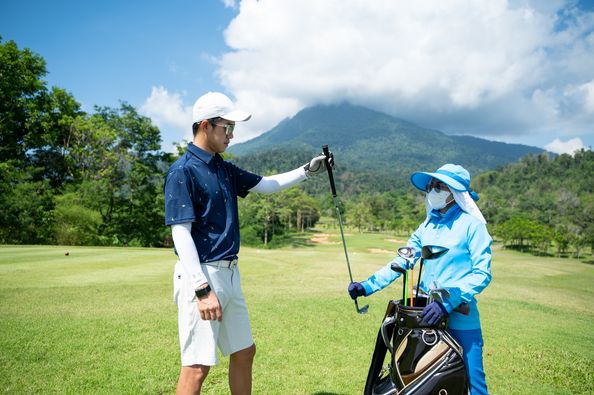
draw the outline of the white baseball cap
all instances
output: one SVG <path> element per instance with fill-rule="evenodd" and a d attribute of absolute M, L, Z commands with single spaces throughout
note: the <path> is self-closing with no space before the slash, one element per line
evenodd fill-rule
<path fill-rule="evenodd" d="M 251 118 L 251 114 L 246 112 L 235 109 L 235 108 L 231 100 L 224 94 L 217 92 L 208 92 L 199 98 L 194 104 L 192 114 L 192 123 L 219 117 L 233 122 L 246 121 Z"/>

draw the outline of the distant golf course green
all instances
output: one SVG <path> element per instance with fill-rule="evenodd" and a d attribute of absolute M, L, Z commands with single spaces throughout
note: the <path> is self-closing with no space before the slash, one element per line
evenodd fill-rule
<path fill-rule="evenodd" d="M 168 249 L 43 246 L 0 246 L 0 393 L 28 393 L 157 394 L 174 392 L 179 370 L 176 308 L 173 304 L 171 278 L 176 256 Z M 308 234 L 297 247 L 268 250 L 243 247 L 240 253 L 240 267 L 258 352 L 254 369 L 253 394 L 362 394 L 378 328 L 388 301 L 401 295 L 401 281 L 360 302 L 371 306 L 367 315 L 358 315 L 346 292 L 348 274 L 339 234 L 332 232 Z M 485 342 L 485 365 L 488 385 L 492 394 L 594 394 L 594 264 L 567 258 L 543 258 L 496 248 L 492 267 L 493 282 L 479 298 Z M 405 244 L 405 239 L 385 234 L 346 234 L 354 279 L 360 281 L 393 258 L 396 248 Z M 227 359 L 212 370 L 203 394 L 227 394 Z"/>

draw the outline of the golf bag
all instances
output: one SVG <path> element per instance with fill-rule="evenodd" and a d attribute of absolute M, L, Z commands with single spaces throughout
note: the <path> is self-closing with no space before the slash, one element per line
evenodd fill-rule
<path fill-rule="evenodd" d="M 419 395 L 423 394 L 450 395 L 469 394 L 469 384 L 462 354 L 462 348 L 447 331 L 447 317 L 432 326 L 425 325 L 419 317 L 427 302 L 427 297 L 414 298 L 413 307 L 403 305 L 401 300 L 389 302 L 385 316 L 379 331 L 364 391 L 364 395 Z M 384 368 L 387 351 L 390 351 L 389 364 Z"/>

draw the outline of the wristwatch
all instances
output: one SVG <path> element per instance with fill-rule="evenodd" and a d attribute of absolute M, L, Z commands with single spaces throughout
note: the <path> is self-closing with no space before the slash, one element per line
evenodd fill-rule
<path fill-rule="evenodd" d="M 197 298 L 201 298 L 208 295 L 210 293 L 211 289 L 209 284 L 208 283 L 206 287 L 195 290 L 195 293 Z"/>

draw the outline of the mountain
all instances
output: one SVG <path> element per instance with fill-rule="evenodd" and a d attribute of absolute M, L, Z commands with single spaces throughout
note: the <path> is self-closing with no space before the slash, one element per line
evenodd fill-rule
<path fill-rule="evenodd" d="M 327 144 L 335 157 L 337 177 L 342 181 L 341 189 L 348 192 L 379 191 L 408 187 L 410 174 L 414 171 L 433 171 L 445 163 L 455 163 L 466 167 L 472 175 L 510 163 L 518 161 L 523 155 L 543 153 L 542 149 L 525 145 L 501 143 L 468 136 L 452 136 L 436 130 L 427 129 L 406 121 L 363 107 L 345 103 L 338 105 L 322 105 L 304 109 L 293 117 L 284 120 L 269 131 L 249 141 L 231 146 L 228 151 L 238 165 L 248 170 L 263 174 L 289 170 L 305 162 L 321 151 L 322 145 Z"/>

